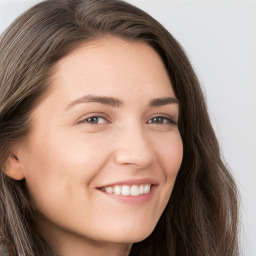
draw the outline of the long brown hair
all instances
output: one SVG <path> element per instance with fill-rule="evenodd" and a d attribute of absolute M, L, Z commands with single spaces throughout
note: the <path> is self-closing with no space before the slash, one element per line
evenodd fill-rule
<path fill-rule="evenodd" d="M 51 83 L 50 79 L 56 63 L 79 45 L 106 36 L 114 36 L 130 41 L 142 41 L 154 48 L 162 58 L 171 79 L 176 96 L 180 102 L 180 110 L 179 129 L 182 137 L 184 148 L 183 160 L 170 200 L 153 233 L 145 240 L 133 245 L 130 255 L 139 256 L 187 256 L 195 255 L 210 256 L 238 256 L 238 216 L 237 189 L 232 177 L 221 159 L 218 143 L 209 119 L 205 102 L 196 76 L 182 48 L 169 32 L 155 20 L 143 11 L 125 2 L 116 0 L 49 0 L 38 4 L 19 17 L 2 35 L 0 39 L 0 162 L 1 166 L 0 175 L 0 233 L 2 242 L 8 250 L 10 255 L 26 256 L 39 255 L 43 256 L 55 255 L 53 251 L 49 246 L 40 236 L 34 226 L 33 209 L 26 187 L 25 180 L 17 181 L 7 177 L 4 172 L 6 161 L 10 154 L 10 148 L 30 132 L 30 113 L 47 92 Z"/>

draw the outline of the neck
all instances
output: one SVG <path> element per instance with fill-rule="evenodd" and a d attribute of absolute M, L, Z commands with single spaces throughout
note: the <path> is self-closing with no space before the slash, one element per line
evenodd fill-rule
<path fill-rule="evenodd" d="M 56 255 L 59 256 L 68 256 L 72 255 L 81 256 L 104 256 L 108 255 L 115 256 L 128 256 L 130 252 L 131 248 L 131 245 L 123 244 L 118 244 L 98 245 L 97 247 L 93 246 L 88 246 L 88 244 L 84 245 L 79 244 L 78 246 L 74 246 L 74 244 L 70 245 L 70 247 L 68 247 L 69 245 L 65 243 L 65 245 L 60 247 L 56 248 Z"/>

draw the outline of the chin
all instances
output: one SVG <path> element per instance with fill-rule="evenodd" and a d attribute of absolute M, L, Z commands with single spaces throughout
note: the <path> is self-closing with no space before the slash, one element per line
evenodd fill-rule
<path fill-rule="evenodd" d="M 132 230 L 127 231 L 123 230 L 117 231 L 115 233 L 113 230 L 109 238 L 114 242 L 119 243 L 135 243 L 140 242 L 144 240 L 153 232 L 154 228 L 154 227 L 152 228 L 135 228 Z"/>

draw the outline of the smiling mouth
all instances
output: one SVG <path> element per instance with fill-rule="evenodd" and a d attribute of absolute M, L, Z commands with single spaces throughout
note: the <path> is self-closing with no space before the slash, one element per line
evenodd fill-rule
<path fill-rule="evenodd" d="M 101 190 L 109 194 L 119 195 L 126 196 L 134 196 L 134 197 L 146 194 L 149 194 L 152 186 L 151 184 L 142 184 L 138 185 L 118 185 L 105 187 L 101 188 Z"/>

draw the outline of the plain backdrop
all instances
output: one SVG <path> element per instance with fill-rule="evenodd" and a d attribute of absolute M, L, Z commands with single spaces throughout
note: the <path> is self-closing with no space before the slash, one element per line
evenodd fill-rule
<path fill-rule="evenodd" d="M 255 200 L 256 194 L 256 88 L 256 0 L 246 1 L 224 0 L 220 1 L 214 0 L 175 0 L 130 0 L 130 2 L 143 9 L 149 13 L 167 28 L 182 45 L 187 53 L 194 67 L 203 88 L 212 122 L 219 140 L 223 156 L 237 182 L 241 195 L 241 215 L 242 219 L 241 230 L 241 239 L 242 255 L 249 256 L 256 256 L 256 204 Z M 0 0 L 0 33 L 4 30 L 20 13 L 38 1 L 34 0 Z"/>

